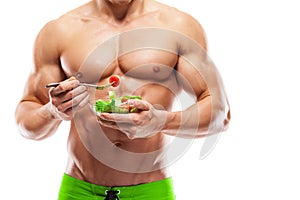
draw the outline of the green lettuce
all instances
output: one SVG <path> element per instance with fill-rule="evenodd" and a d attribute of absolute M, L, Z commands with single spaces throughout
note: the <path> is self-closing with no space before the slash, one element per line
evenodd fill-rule
<path fill-rule="evenodd" d="M 136 112 L 137 110 L 137 109 L 129 105 L 120 107 L 121 104 L 129 100 L 130 99 L 135 99 L 142 100 L 142 97 L 140 96 L 131 96 L 127 95 L 119 97 L 118 98 L 115 91 L 109 91 L 109 100 L 106 100 L 100 99 L 95 102 L 94 108 L 96 112 L 118 113 L 129 113 Z"/>

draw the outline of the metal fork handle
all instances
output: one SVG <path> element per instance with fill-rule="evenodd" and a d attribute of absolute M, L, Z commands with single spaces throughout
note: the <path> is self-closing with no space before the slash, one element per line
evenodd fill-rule
<path fill-rule="evenodd" d="M 98 90 L 102 90 L 108 87 L 113 86 L 111 85 L 115 82 L 110 83 L 105 85 L 98 85 L 86 83 L 79 83 L 79 85 L 84 86 L 90 87 L 94 88 Z"/>
<path fill-rule="evenodd" d="M 94 88 L 98 90 L 102 90 L 108 87 L 113 86 L 111 85 L 115 83 L 113 82 L 105 85 L 98 85 L 86 83 L 79 83 L 79 85 L 84 86 L 90 87 Z M 61 83 L 50 83 L 45 86 L 47 88 L 53 87 L 56 87 Z"/>
<path fill-rule="evenodd" d="M 53 87 L 56 87 L 61 83 L 50 83 L 45 86 L 47 88 Z"/>

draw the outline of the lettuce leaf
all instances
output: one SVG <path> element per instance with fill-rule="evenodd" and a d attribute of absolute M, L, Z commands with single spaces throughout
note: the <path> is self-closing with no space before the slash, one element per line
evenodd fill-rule
<path fill-rule="evenodd" d="M 122 107 L 121 109 L 120 105 L 124 102 L 128 101 L 130 99 L 135 99 L 142 100 L 142 97 L 140 96 L 131 96 L 127 95 L 119 97 L 118 98 L 115 91 L 109 91 L 109 99 L 111 100 L 106 100 L 100 99 L 95 102 L 94 108 L 96 112 L 100 112 L 117 113 L 127 113 L 136 112 L 137 110 L 137 109 L 132 107 L 124 108 Z"/>

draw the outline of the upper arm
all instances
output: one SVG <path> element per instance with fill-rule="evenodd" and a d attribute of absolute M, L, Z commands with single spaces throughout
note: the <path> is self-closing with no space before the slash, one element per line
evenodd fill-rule
<path fill-rule="evenodd" d="M 177 66 L 179 77 L 179 82 L 184 89 L 188 92 L 194 94 L 197 101 L 199 102 L 209 96 L 210 105 L 212 109 L 212 117 L 217 118 L 216 116 L 225 114 L 224 124 L 227 124 L 230 118 L 230 114 L 229 105 L 227 97 L 221 76 L 213 62 L 209 57 L 207 52 L 207 48 L 206 37 L 203 29 L 199 23 L 194 19 L 190 17 L 186 17 L 184 21 L 187 26 L 183 33 L 183 36 L 180 36 L 180 47 L 179 58 Z"/>
<path fill-rule="evenodd" d="M 182 17 L 177 19 L 180 26 L 180 30 L 181 34 L 178 39 L 179 47 L 179 57 L 177 65 L 178 79 L 180 84 L 186 92 L 191 93 L 196 96 L 194 97 L 198 100 L 205 97 L 209 95 L 209 90 L 204 75 L 201 71 L 203 70 L 203 66 L 207 64 L 208 59 L 207 52 L 207 45 L 206 36 L 204 30 L 199 22 L 188 14 L 183 14 Z"/>
<path fill-rule="evenodd" d="M 48 92 L 45 88 L 45 85 L 51 82 L 58 82 L 64 79 L 65 76 L 61 67 L 60 62 L 61 47 L 60 44 L 60 36 L 58 28 L 56 21 L 51 21 L 45 25 L 39 33 L 35 41 L 34 48 L 34 67 L 32 71 L 29 76 L 28 80 L 25 86 L 25 89 L 22 101 L 32 101 L 43 104 L 47 103 L 49 101 Z"/>

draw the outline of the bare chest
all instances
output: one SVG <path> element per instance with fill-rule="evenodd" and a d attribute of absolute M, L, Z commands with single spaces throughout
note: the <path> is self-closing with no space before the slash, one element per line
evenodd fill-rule
<path fill-rule="evenodd" d="M 76 75 L 81 81 L 88 82 L 100 82 L 104 79 L 112 74 L 126 75 L 138 79 L 164 80 L 168 78 L 176 65 L 178 58 L 178 43 L 172 32 L 163 28 L 147 26 L 142 25 L 142 23 L 133 24 L 119 28 L 104 24 L 103 27 L 96 27 L 94 23 L 85 23 L 75 30 L 71 36 L 65 43 L 63 52 L 61 58 L 62 68 L 67 76 Z"/>

